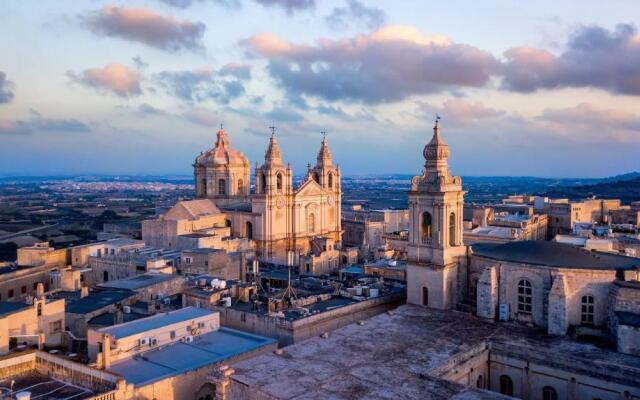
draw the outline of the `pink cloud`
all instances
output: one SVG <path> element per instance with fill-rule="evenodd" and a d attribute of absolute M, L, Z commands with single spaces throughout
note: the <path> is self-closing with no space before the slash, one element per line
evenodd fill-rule
<path fill-rule="evenodd" d="M 128 97 L 142 94 L 140 83 L 141 79 L 140 75 L 137 71 L 130 69 L 123 65 L 115 63 L 111 63 L 102 68 L 87 69 L 79 74 L 69 71 L 67 74 L 72 81 L 97 89 L 109 91 L 123 97 Z"/>

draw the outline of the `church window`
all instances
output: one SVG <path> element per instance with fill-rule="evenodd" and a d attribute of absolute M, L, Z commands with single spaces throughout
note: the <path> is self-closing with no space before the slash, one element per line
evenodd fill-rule
<path fill-rule="evenodd" d="M 205 178 L 201 179 L 201 191 L 202 195 L 206 195 L 207 193 L 207 182 Z"/>
<path fill-rule="evenodd" d="M 423 287 L 422 290 L 422 305 L 424 306 L 428 306 L 429 304 L 429 298 L 428 289 L 427 287 Z"/>
<path fill-rule="evenodd" d="M 455 246 L 456 244 L 456 218 L 455 213 L 451 213 L 450 215 L 449 222 L 449 242 L 450 246 Z"/>
<path fill-rule="evenodd" d="M 252 238 L 253 240 L 253 232 L 252 223 L 250 222 L 246 222 L 246 237 L 251 240 Z"/>
<path fill-rule="evenodd" d="M 320 183 L 320 179 L 318 173 L 313 173 L 313 179 L 318 183 Z"/>
<path fill-rule="evenodd" d="M 226 181 L 223 179 L 219 179 L 218 182 L 218 194 L 221 195 L 226 195 Z"/>
<path fill-rule="evenodd" d="M 585 296 L 582 296 L 581 301 L 581 320 L 582 324 L 590 325 L 594 323 L 594 297 L 589 295 Z"/>
<path fill-rule="evenodd" d="M 528 280 L 524 279 L 519 281 L 518 286 L 518 291 L 517 306 L 518 312 L 526 314 L 532 314 L 532 285 Z"/>
<path fill-rule="evenodd" d="M 543 400 L 557 400 L 558 398 L 557 391 L 556 393 L 555 389 L 549 386 L 545 386 L 542 391 L 543 395 Z"/>
<path fill-rule="evenodd" d="M 244 184 L 243 179 L 239 179 L 238 182 L 237 187 L 237 191 L 240 195 L 244 193 Z"/>
<path fill-rule="evenodd" d="M 513 396 L 513 383 L 510 377 L 506 375 L 502 375 L 501 377 L 500 375 L 500 393 L 504 395 L 511 396 Z"/>
<path fill-rule="evenodd" d="M 42 316 L 42 303 L 38 303 L 37 306 L 37 316 Z"/>
<path fill-rule="evenodd" d="M 424 242 L 432 237 L 432 217 L 430 213 L 425 211 L 422 215 L 422 236 Z"/>
<path fill-rule="evenodd" d="M 484 387 L 484 382 L 483 375 L 479 375 L 477 378 L 476 385 L 477 388 L 483 389 Z"/>
<path fill-rule="evenodd" d="M 278 173 L 276 177 L 276 187 L 279 193 L 280 192 L 282 191 L 283 181 L 282 174 L 280 173 Z"/>
<path fill-rule="evenodd" d="M 308 231 L 311 233 L 315 232 L 315 215 L 312 213 L 310 213 L 308 217 Z"/>
<path fill-rule="evenodd" d="M 333 174 L 331 173 L 329 173 L 328 178 L 328 186 L 329 188 L 333 188 Z"/>
<path fill-rule="evenodd" d="M 260 176 L 260 189 L 263 194 L 266 193 L 266 177 L 264 173 L 263 172 Z"/>

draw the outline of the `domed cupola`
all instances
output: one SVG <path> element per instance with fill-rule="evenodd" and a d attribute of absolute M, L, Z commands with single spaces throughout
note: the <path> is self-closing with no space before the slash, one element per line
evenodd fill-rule
<path fill-rule="evenodd" d="M 216 134 L 217 138 L 214 147 L 202 153 L 196 157 L 194 165 L 194 173 L 196 181 L 196 195 L 200 198 L 208 198 L 225 200 L 220 204 L 237 200 L 248 195 L 249 191 L 249 177 L 250 165 L 246 156 L 240 151 L 231 148 L 227 134 L 222 128 Z"/>

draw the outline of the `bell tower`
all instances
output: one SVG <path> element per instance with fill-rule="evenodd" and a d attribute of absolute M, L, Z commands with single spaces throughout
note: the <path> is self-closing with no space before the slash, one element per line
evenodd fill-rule
<path fill-rule="evenodd" d="M 425 163 L 422 175 L 413 177 L 409 194 L 410 227 L 409 232 L 407 276 L 407 290 L 408 302 L 440 309 L 449 309 L 455 307 L 457 290 L 457 275 L 461 263 L 465 262 L 466 248 L 463 244 L 463 193 L 460 177 L 451 175 L 448 165 L 449 148 L 441 137 L 438 116 L 433 129 L 433 136 L 423 150 Z"/>

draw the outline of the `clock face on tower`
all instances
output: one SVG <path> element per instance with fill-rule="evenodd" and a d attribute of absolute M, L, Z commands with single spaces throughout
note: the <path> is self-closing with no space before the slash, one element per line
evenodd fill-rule
<path fill-rule="evenodd" d="M 284 207 L 285 203 L 285 202 L 284 198 L 280 197 L 276 200 L 276 207 L 280 209 L 280 208 Z"/>

